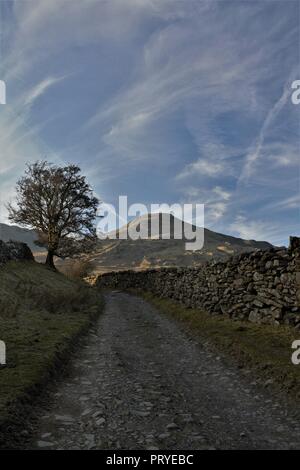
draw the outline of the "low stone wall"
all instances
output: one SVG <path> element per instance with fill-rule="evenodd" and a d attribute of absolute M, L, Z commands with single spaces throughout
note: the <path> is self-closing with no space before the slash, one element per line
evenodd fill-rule
<path fill-rule="evenodd" d="M 34 261 L 33 255 L 29 247 L 24 243 L 11 241 L 7 242 L 0 241 L 0 266 L 5 264 L 9 261 L 18 260 L 23 260 Z"/>
<path fill-rule="evenodd" d="M 107 273 L 98 277 L 95 284 L 100 288 L 115 288 L 125 290 L 130 288 L 147 290 L 161 297 L 171 298 L 189 307 L 204 309 L 212 314 L 223 314 L 235 319 L 248 320 L 252 322 L 278 325 L 283 324 L 288 324 L 300 329 L 300 239 L 296 237 L 291 237 L 290 249 L 274 249 L 243 254 L 229 259 L 225 262 L 211 262 L 196 268 L 177 268 L 155 269 L 143 271 L 128 271 Z"/>

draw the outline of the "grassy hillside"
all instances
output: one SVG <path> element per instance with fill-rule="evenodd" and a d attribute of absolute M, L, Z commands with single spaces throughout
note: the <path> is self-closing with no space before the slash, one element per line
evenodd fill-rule
<path fill-rule="evenodd" d="M 14 432 L 15 426 L 22 425 L 24 417 L 24 406 L 32 400 L 41 386 L 46 383 L 49 378 L 69 355 L 71 348 L 82 333 L 88 329 L 92 319 L 98 315 L 102 308 L 102 299 L 97 292 L 79 282 L 72 281 L 63 276 L 35 263 L 12 263 L 0 268 L 0 340 L 5 341 L 7 350 L 7 367 L 0 369 L 0 446 L 5 447 L 10 444 L 10 435 Z"/>

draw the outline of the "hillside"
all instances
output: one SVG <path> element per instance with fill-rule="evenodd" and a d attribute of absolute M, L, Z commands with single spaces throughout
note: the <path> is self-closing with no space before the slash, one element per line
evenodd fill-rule
<path fill-rule="evenodd" d="M 93 274 L 115 270 L 131 269 L 143 269 L 161 266 L 196 266 L 212 259 L 220 260 L 228 258 L 228 256 L 260 249 L 264 250 L 273 247 L 270 243 L 264 241 L 246 240 L 214 232 L 208 229 L 204 230 L 204 248 L 194 252 L 185 250 L 186 239 L 178 239 L 182 231 L 183 222 L 171 215 L 170 222 L 170 239 L 163 239 L 164 233 L 162 226 L 163 214 L 151 214 L 151 216 L 142 216 L 133 220 L 113 234 L 116 239 L 99 240 L 99 246 L 92 255 L 82 256 L 84 260 L 89 262 Z M 15 226 L 0 224 L 0 239 L 7 241 L 11 239 L 27 243 L 34 252 L 37 261 L 44 262 L 44 249 L 37 247 L 34 243 L 36 236 L 34 231 L 25 229 Z M 127 230 L 142 231 L 148 235 L 148 239 L 124 240 Z M 58 266 L 67 266 L 73 261 L 67 261 L 56 260 Z M 186 224 L 188 230 L 200 232 L 198 227 Z M 150 231 L 150 221 L 153 222 L 154 230 Z"/>
<path fill-rule="evenodd" d="M 14 225 L 9 225 L 0 223 L 0 240 L 7 242 L 11 240 L 14 241 L 19 241 L 25 243 L 34 251 L 43 251 L 42 248 L 37 247 L 34 242 L 37 238 L 36 233 L 34 230 L 25 229 Z"/>
<path fill-rule="evenodd" d="M 273 247 L 270 243 L 264 241 L 246 240 L 214 232 L 207 229 L 204 230 L 204 245 L 203 249 L 194 252 L 185 250 L 185 240 L 177 239 L 182 231 L 182 222 L 172 216 L 170 223 L 170 240 L 162 239 L 163 234 L 162 225 L 162 214 L 151 214 L 151 216 L 143 216 L 135 219 L 115 233 L 116 240 L 103 240 L 99 243 L 99 247 L 92 255 L 85 257 L 90 263 L 94 272 L 102 272 L 114 270 L 121 270 L 130 268 L 135 269 L 142 269 L 161 266 L 196 266 L 210 260 L 215 259 L 220 260 L 228 258 L 228 256 L 260 249 L 264 250 Z M 131 229 L 138 231 L 142 230 L 149 235 L 149 239 L 145 240 L 125 240 L 121 238 L 126 236 L 126 232 Z M 200 232 L 199 228 L 187 224 L 190 232 L 191 230 Z M 155 230 L 150 231 L 150 220 L 154 223 Z"/>
<path fill-rule="evenodd" d="M 88 330 L 92 320 L 102 311 L 103 304 L 101 295 L 82 283 L 73 281 L 34 262 L 20 262 L 11 262 L 0 268 L 0 340 L 5 342 L 7 350 L 7 366 L 0 369 L 0 448 L 18 444 L 11 442 L 11 433 L 17 439 L 21 438 L 19 431 L 24 429 L 24 423 L 27 419 L 28 409 L 25 405 L 31 405 L 35 401 L 37 393 L 69 357 L 70 350 L 77 345 L 79 336 Z"/>

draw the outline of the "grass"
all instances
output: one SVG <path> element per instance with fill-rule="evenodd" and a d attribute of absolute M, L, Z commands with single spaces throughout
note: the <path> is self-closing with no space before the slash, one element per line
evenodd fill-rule
<path fill-rule="evenodd" d="M 92 264 L 88 260 L 82 259 L 70 259 L 72 260 L 67 260 L 58 265 L 58 270 L 65 275 L 68 279 L 78 280 L 82 279 L 87 276 L 92 268 Z"/>
<path fill-rule="evenodd" d="M 292 350 L 291 346 L 293 341 L 300 338 L 300 334 L 291 328 L 283 326 L 277 327 L 253 324 L 249 322 L 234 321 L 224 316 L 214 316 L 197 309 L 189 309 L 171 300 L 159 298 L 149 293 L 144 292 L 140 294 L 163 313 L 181 322 L 187 327 L 189 332 L 205 341 L 217 352 L 221 353 L 240 368 L 250 369 L 257 381 L 278 391 L 287 394 L 294 400 L 300 401 L 300 366 L 293 365 L 291 361 Z"/>
<path fill-rule="evenodd" d="M 98 292 L 80 282 L 73 281 L 66 278 L 63 274 L 54 272 L 45 267 L 35 263 L 10 263 L 0 269 L 0 339 L 6 343 L 7 353 L 7 366 L 0 369 L 0 448 L 9 444 L 11 434 L 16 434 L 15 429 L 22 426 L 27 412 L 26 405 L 31 403 L 49 379 L 66 361 L 80 336 L 88 329 L 92 322 L 102 310 L 102 297 Z"/>

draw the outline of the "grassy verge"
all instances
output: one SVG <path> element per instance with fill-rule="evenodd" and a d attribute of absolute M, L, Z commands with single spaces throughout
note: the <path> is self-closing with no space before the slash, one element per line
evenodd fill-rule
<path fill-rule="evenodd" d="M 0 269 L 0 339 L 6 343 L 7 353 L 7 367 L 0 369 L 0 447 L 4 448 L 11 445 L 11 439 L 16 437 L 16 431 L 22 429 L 29 407 L 41 389 L 48 381 L 65 363 L 80 336 L 87 331 L 92 322 L 102 310 L 102 297 L 98 292 L 80 282 L 73 281 L 40 265 L 33 263 L 10 263 Z"/>
<path fill-rule="evenodd" d="M 207 313 L 197 309 L 188 309 L 176 302 L 166 299 L 162 299 L 144 291 L 141 295 L 163 313 L 183 323 L 193 335 L 196 335 L 218 352 L 224 355 L 242 369 L 251 369 L 259 383 L 289 395 L 294 400 L 300 401 L 300 366 L 293 365 L 291 361 L 292 350 L 291 345 L 295 339 L 300 339 L 300 334 L 288 327 L 274 327 L 266 325 L 258 325 L 247 322 L 233 321 L 222 316 L 212 316 Z"/>

